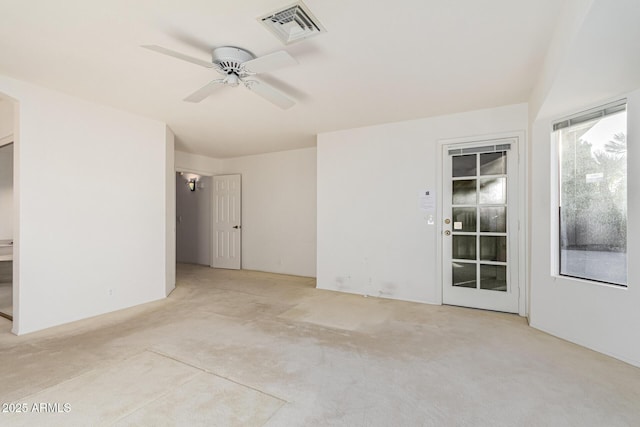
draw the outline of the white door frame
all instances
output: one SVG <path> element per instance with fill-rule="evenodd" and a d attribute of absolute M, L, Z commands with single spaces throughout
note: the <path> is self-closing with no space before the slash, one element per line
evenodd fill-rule
<path fill-rule="evenodd" d="M 453 144 L 461 144 L 480 143 L 500 139 L 515 139 L 517 144 L 518 162 L 518 173 L 513 176 L 517 179 L 518 199 L 518 257 L 517 261 L 518 269 L 518 282 L 519 289 L 518 312 L 519 316 L 528 316 L 529 310 L 529 270 L 528 253 L 529 241 L 528 203 L 529 185 L 527 180 L 528 174 L 528 146 L 525 131 L 507 132 L 458 138 L 444 139 L 438 140 L 437 185 L 437 200 L 439 208 L 436 213 L 438 239 L 437 264 L 436 275 L 437 279 L 440 305 L 443 303 L 443 252 L 444 225 L 443 206 L 443 173 L 444 167 L 442 154 L 445 146 Z"/>

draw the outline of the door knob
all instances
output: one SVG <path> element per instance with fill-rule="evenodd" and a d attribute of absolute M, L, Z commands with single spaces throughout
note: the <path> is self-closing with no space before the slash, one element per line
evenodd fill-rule
<path fill-rule="evenodd" d="M 450 230 L 446 230 L 445 232 L 444 230 L 444 234 L 447 236 L 448 236 L 452 233 L 451 232 Z"/>

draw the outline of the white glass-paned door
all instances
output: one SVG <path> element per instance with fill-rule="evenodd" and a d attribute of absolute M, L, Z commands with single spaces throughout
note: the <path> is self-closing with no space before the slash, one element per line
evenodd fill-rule
<path fill-rule="evenodd" d="M 443 258 L 443 303 L 448 304 L 510 312 L 518 312 L 517 237 L 517 197 L 516 193 L 517 161 L 516 144 L 508 141 L 494 141 L 489 143 L 485 141 L 477 145 L 466 144 L 462 149 L 456 145 L 446 146 L 443 155 L 443 228 L 442 236 Z"/>

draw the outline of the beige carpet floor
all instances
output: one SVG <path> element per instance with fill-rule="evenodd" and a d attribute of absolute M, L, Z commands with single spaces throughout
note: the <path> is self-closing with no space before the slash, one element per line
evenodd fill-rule
<path fill-rule="evenodd" d="M 0 401 L 7 412 L 0 412 L 0 425 L 121 426 L 469 426 L 640 426 L 640 369 L 531 329 L 519 316 L 463 308 L 417 304 L 316 290 L 314 279 L 245 271 L 215 270 L 200 266 L 178 265 L 178 288 L 165 300 L 20 337 L 10 335 L 11 322 L 0 318 Z"/>

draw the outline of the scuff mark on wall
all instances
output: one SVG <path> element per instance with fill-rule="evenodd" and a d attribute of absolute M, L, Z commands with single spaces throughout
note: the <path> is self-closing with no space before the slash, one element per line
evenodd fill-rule
<path fill-rule="evenodd" d="M 336 286 L 336 290 L 343 291 L 349 290 L 351 288 L 350 283 L 352 279 L 350 275 L 345 277 L 341 276 L 337 276 L 335 279 Z"/>
<path fill-rule="evenodd" d="M 382 288 L 378 291 L 378 295 L 381 297 L 393 297 L 395 294 L 395 292 L 398 287 L 394 282 L 383 282 L 382 284 Z"/>

